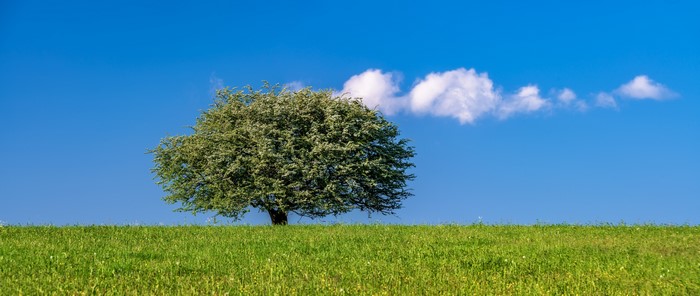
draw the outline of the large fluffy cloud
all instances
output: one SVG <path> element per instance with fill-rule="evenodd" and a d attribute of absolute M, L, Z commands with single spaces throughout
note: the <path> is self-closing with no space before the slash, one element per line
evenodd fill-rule
<path fill-rule="evenodd" d="M 635 99 L 645 99 L 660 100 L 674 97 L 677 95 L 663 85 L 652 80 L 647 75 L 638 75 L 631 81 L 619 87 L 616 91 L 616 93 L 624 97 Z"/>
<path fill-rule="evenodd" d="M 438 116 L 447 116 L 456 118 L 462 123 L 472 123 L 478 118 L 496 109 L 500 100 L 500 94 L 494 90 L 493 82 L 488 77 L 487 73 L 478 73 L 473 69 L 461 69 L 439 73 L 431 73 L 417 83 L 410 92 L 410 107 L 413 112 L 420 113 L 428 113 Z"/>
<path fill-rule="evenodd" d="M 352 97 L 358 97 L 362 98 L 363 103 L 370 108 L 376 108 L 386 114 L 391 115 L 402 109 L 405 103 L 403 99 L 396 96 L 400 90 L 398 84 L 398 79 L 393 73 L 384 73 L 380 70 L 376 69 L 370 69 L 360 74 L 355 75 L 345 82 L 342 89 L 341 94 L 346 94 Z"/>

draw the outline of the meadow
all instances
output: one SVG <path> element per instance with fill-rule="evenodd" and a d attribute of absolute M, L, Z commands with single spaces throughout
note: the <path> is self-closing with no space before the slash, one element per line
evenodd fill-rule
<path fill-rule="evenodd" d="M 583 226 L 571 225 L 540 225 L 528 226 L 475 224 L 469 225 L 401 226 L 397 225 L 295 225 L 279 227 L 265 226 L 0 226 L 0 295 L 72 294 L 129 295 L 159 294 L 276 295 L 454 295 L 554 294 L 561 295 L 700 295 L 700 226 L 612 225 Z"/>

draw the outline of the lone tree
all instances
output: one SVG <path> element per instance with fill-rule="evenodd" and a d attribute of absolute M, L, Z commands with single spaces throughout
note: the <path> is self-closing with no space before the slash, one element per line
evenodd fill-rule
<path fill-rule="evenodd" d="M 409 161 L 415 152 L 406 139 L 400 139 L 397 126 L 388 121 L 379 112 L 364 107 L 359 98 L 336 97 L 329 91 L 314 91 L 309 88 L 293 91 L 267 85 L 256 91 L 249 86 L 242 90 L 223 89 L 217 92 L 215 103 L 198 118 L 190 135 L 165 137 L 151 152 L 154 156 L 155 167 L 151 170 L 157 175 L 157 182 L 167 194 L 163 199 L 170 203 L 180 202 L 182 206 L 179 210 L 193 213 L 213 211 L 222 216 L 239 219 L 252 207 L 269 213 L 273 225 L 286 225 L 289 213 L 312 218 L 345 213 L 355 209 L 384 214 L 392 214 L 401 207 L 402 200 L 412 195 L 406 188 L 406 182 L 415 177 L 406 170 L 415 165 Z"/>

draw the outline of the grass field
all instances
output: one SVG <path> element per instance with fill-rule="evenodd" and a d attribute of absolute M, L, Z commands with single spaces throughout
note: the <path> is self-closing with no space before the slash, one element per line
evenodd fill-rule
<path fill-rule="evenodd" d="M 146 294 L 246 294 L 287 295 L 345 294 L 380 295 L 490 294 L 669 295 L 700 295 L 700 226 L 510 226 L 482 225 L 460 226 L 315 225 L 278 227 L 264 226 L 86 226 L 64 227 L 34 226 L 0 226 L 0 295 L 75 294 L 141 295 Z"/>

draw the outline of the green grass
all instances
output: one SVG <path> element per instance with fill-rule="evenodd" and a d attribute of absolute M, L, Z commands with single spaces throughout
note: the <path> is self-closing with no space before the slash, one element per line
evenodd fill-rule
<path fill-rule="evenodd" d="M 485 225 L 457 226 L 316 225 L 279 227 L 263 226 L 189 226 L 167 227 L 118 226 L 56 227 L 36 226 L 26 227 L 10 226 L 0 227 L 0 295 L 73 294 L 143 295 L 204 294 L 250 294 L 305 295 L 328 294 L 371 295 L 444 294 L 478 295 L 529 294 L 628 295 L 700 295 L 700 226 L 506 226 Z"/>

